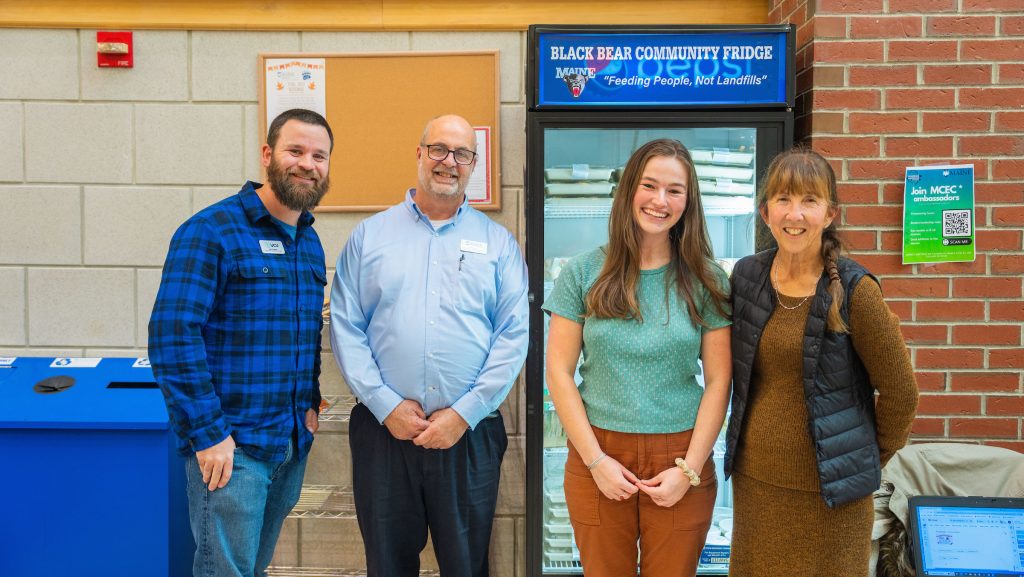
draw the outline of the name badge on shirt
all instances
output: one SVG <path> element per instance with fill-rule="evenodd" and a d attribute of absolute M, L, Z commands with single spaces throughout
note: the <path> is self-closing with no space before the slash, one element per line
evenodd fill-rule
<path fill-rule="evenodd" d="M 286 254 L 282 242 L 277 240 L 259 240 L 259 242 L 261 249 L 264 254 Z"/>
<path fill-rule="evenodd" d="M 460 240 L 460 250 L 463 252 L 467 252 L 479 254 L 487 254 L 487 242 L 474 241 L 465 239 Z"/>

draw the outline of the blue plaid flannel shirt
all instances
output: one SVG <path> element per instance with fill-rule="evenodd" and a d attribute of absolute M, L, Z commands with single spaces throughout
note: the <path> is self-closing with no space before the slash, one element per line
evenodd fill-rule
<path fill-rule="evenodd" d="M 185 454 L 209 448 L 232 434 L 237 445 L 251 457 L 280 463 L 294 431 L 301 459 L 308 453 L 313 437 L 303 424 L 307 409 L 319 409 L 321 397 L 319 389 L 322 313 L 326 275 L 323 250 L 310 213 L 301 214 L 294 241 L 273 219 L 254 190 L 262 186 L 248 181 L 239 193 L 213 205 L 191 217 L 177 231 L 171 241 L 149 327 L 149 354 L 154 374 L 165 398 L 172 424 L 179 437 L 179 451 Z M 278 248 L 262 249 L 260 240 L 279 242 L 284 254 L 274 254 Z"/>

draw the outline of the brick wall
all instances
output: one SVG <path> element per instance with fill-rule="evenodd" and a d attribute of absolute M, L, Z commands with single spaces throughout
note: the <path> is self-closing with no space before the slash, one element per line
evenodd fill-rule
<path fill-rule="evenodd" d="M 797 135 L 831 160 L 838 176 L 843 225 L 852 256 L 879 276 L 889 304 L 900 317 L 923 395 L 912 435 L 918 441 L 941 439 L 998 445 L 1024 452 L 1022 430 L 1024 349 L 1022 345 L 1024 249 L 1024 4 L 1021 0 L 771 0 L 770 22 L 790 22 L 797 26 Z M 901 265 L 903 173 L 906 166 L 939 163 L 973 164 L 975 168 L 977 260 L 971 264 Z"/>

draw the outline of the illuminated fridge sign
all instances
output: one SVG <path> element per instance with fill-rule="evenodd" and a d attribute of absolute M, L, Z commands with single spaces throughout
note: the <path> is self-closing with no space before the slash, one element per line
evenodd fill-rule
<path fill-rule="evenodd" d="M 539 33 L 538 52 L 537 106 L 656 106 L 695 105 L 712 106 L 787 105 L 787 37 L 785 32 L 752 31 L 720 33 L 663 33 L 651 34 Z"/>

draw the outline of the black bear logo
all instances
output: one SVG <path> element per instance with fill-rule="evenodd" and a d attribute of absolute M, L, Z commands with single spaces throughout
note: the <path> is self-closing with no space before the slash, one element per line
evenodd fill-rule
<path fill-rule="evenodd" d="M 575 73 L 563 75 L 563 79 L 571 92 L 574 98 L 578 98 L 582 92 L 589 78 L 588 76 Z"/>

